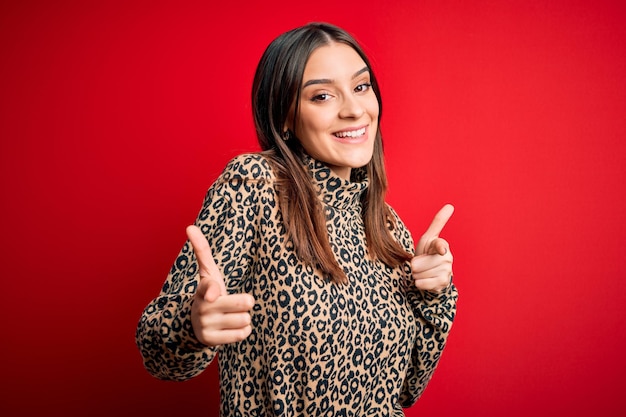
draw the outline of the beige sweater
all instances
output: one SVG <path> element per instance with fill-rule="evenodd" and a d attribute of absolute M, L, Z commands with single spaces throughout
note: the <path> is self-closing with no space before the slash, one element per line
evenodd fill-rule
<path fill-rule="evenodd" d="M 347 273 L 349 284 L 342 286 L 327 281 L 313 268 L 300 262 L 287 238 L 276 196 L 273 173 L 267 160 L 260 154 L 246 154 L 234 158 L 208 192 L 196 223 L 207 237 L 217 265 L 221 268 L 229 293 L 251 293 L 257 300 L 252 312 L 252 334 L 243 342 L 212 348 L 203 345 L 195 339 L 190 320 L 190 309 L 197 282 L 197 266 L 189 241 L 182 248 L 158 296 L 145 309 L 137 329 L 136 340 L 147 370 L 157 378 L 186 380 L 202 372 L 219 352 L 221 416 L 402 416 L 402 407 L 410 406 L 419 398 L 437 366 L 455 315 L 457 292 L 453 285 L 442 294 L 422 293 L 413 287 L 408 263 L 394 269 L 370 258 L 367 251 L 359 197 L 368 185 L 367 177 L 356 183 L 342 180 L 323 164 L 309 158 L 305 161 L 325 210 L 329 239 L 337 260 Z M 409 252 L 413 252 L 413 241 L 404 224 L 396 217 L 395 237 Z"/>

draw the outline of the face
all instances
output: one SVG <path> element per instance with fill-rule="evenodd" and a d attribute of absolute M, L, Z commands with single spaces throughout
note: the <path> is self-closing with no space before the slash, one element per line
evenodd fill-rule
<path fill-rule="evenodd" d="M 372 157 L 379 112 L 378 100 L 371 86 L 369 69 L 356 51 L 346 44 L 332 43 L 315 50 L 309 58 L 304 71 L 299 112 L 295 127 L 287 125 L 295 134 L 306 152 L 315 159 L 326 163 L 336 174 L 345 179 L 350 179 L 351 169 L 365 166 Z"/>

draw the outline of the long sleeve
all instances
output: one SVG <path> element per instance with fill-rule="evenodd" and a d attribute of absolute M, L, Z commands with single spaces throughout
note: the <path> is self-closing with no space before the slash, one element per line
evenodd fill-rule
<path fill-rule="evenodd" d="M 137 342 L 148 370 L 159 378 L 182 380 L 198 374 L 219 354 L 221 413 L 226 416 L 242 415 L 279 416 L 307 414 L 359 416 L 367 414 L 382 416 L 402 416 L 402 406 L 408 406 L 420 396 L 437 365 L 455 312 L 456 289 L 452 288 L 445 294 L 421 293 L 411 286 L 409 262 L 394 268 L 369 256 L 362 212 L 361 197 L 369 185 L 367 177 L 354 176 L 353 182 L 340 178 L 326 165 L 310 158 L 304 160 L 325 215 L 329 243 L 337 261 L 347 274 L 348 281 L 344 286 L 330 282 L 317 268 L 300 260 L 285 226 L 277 197 L 280 191 L 270 161 L 262 154 L 236 157 L 209 191 L 196 222 L 207 238 L 216 263 L 221 270 L 229 293 L 251 293 L 256 302 L 251 312 L 252 333 L 241 342 L 223 345 L 218 352 L 199 343 L 194 336 L 190 320 L 190 312 L 197 283 L 197 266 L 190 245 L 185 243 L 160 293 L 146 308 L 137 329 Z M 395 237 L 408 251 L 413 252 L 413 241 L 406 228 L 398 218 L 392 229 Z"/>
<path fill-rule="evenodd" d="M 402 407 L 408 407 L 412 405 L 419 399 L 429 382 L 438 364 L 447 341 L 456 312 L 456 304 L 458 297 L 458 292 L 454 284 L 440 293 L 418 290 L 411 284 L 407 290 L 406 296 L 415 317 L 417 336 L 405 378 L 399 402 Z M 408 252 L 414 253 L 414 242 L 409 232 L 395 211 L 391 209 L 396 225 L 394 232 L 396 238 Z M 407 280 L 411 283 L 410 272 L 410 266 L 407 265 Z"/>
<path fill-rule="evenodd" d="M 447 341 L 456 312 L 456 302 L 458 298 L 456 286 L 452 285 L 447 289 L 439 294 L 415 290 L 408 293 L 408 298 L 416 317 L 417 329 L 417 339 L 411 357 L 411 363 L 407 371 L 401 396 L 400 402 L 403 407 L 408 407 L 412 405 L 419 399 L 430 380 L 438 364 Z"/>
<path fill-rule="evenodd" d="M 198 282 L 196 258 L 188 240 L 179 253 L 168 275 L 159 295 L 147 305 L 139 321 L 136 332 L 136 342 L 143 358 L 145 368 L 154 376 L 161 379 L 186 380 L 199 374 L 209 365 L 216 355 L 218 349 L 209 347 L 199 342 L 195 336 L 191 322 L 191 307 Z M 236 173 L 240 164 L 236 158 L 226 168 L 220 177 L 207 192 L 202 208 L 195 223 L 208 239 L 214 259 L 224 276 L 226 287 L 229 292 L 242 292 L 242 282 L 249 273 L 250 265 L 250 243 L 258 232 L 255 220 L 258 214 L 255 207 L 246 206 L 247 196 L 251 190 L 255 192 L 254 187 L 241 186 L 246 181 Z"/>

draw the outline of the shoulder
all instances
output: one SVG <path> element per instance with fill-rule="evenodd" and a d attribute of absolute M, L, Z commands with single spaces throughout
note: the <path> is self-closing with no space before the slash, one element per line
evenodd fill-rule
<path fill-rule="evenodd" d="M 208 191 L 205 203 L 222 200 L 226 206 L 238 210 L 247 210 L 251 207 L 259 208 L 263 203 L 273 205 L 276 198 L 275 185 L 275 175 L 269 158 L 259 153 L 249 153 L 237 155 L 229 161 L 221 174 Z"/>
<path fill-rule="evenodd" d="M 227 182 L 234 179 L 236 180 L 273 181 L 275 177 L 269 158 L 260 153 L 245 153 L 232 158 L 227 164 L 220 178 L 221 182 Z"/>
<path fill-rule="evenodd" d="M 388 207 L 386 208 L 388 208 L 393 220 L 397 222 L 402 223 L 402 222 L 399 215 L 393 207 L 387 203 L 384 204 Z"/>
<path fill-rule="evenodd" d="M 390 205 L 386 203 L 388 209 L 391 216 L 391 218 L 389 219 L 391 231 L 396 240 L 401 244 L 404 249 L 411 253 L 415 252 L 414 251 L 414 242 L 412 236 L 410 232 L 396 211 Z"/>

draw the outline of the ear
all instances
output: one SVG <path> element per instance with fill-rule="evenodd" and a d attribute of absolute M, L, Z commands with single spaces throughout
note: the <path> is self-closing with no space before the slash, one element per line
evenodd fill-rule
<path fill-rule="evenodd" d="M 288 131 L 295 132 L 295 126 L 293 126 L 294 119 L 295 105 L 296 105 L 295 100 L 291 105 L 288 112 L 283 128 L 283 132 Z"/>

